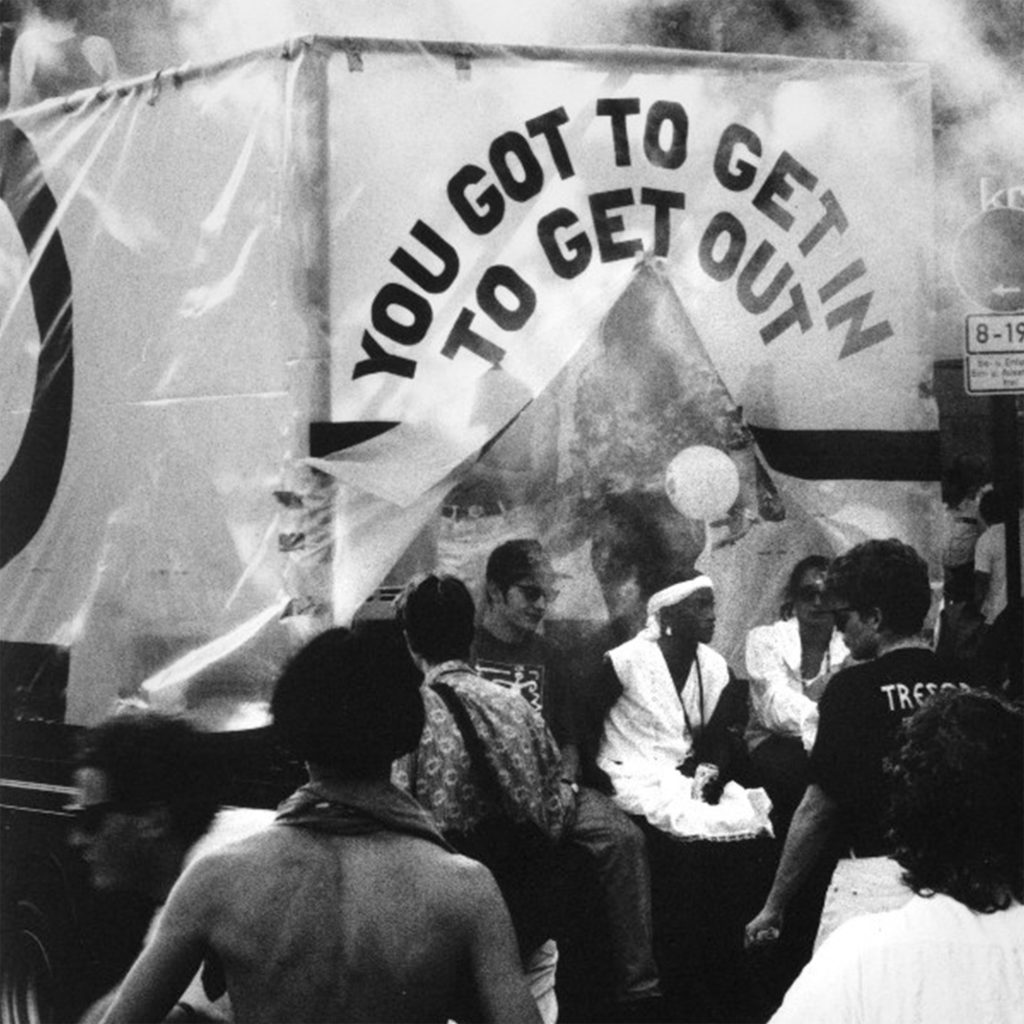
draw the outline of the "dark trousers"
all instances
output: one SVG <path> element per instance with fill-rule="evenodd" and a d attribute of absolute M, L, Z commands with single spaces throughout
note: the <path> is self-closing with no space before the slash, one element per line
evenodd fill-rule
<path fill-rule="evenodd" d="M 667 1019 L 682 1024 L 765 1021 L 775 1007 L 775 989 L 771 976 L 771 966 L 763 958 L 743 950 L 744 926 L 760 908 L 770 886 L 775 859 L 773 842 L 767 838 L 733 841 L 681 841 L 644 823 L 651 867 L 655 944 Z"/>
<path fill-rule="evenodd" d="M 783 842 L 796 809 L 803 796 L 808 780 L 808 759 L 800 738 L 772 735 L 763 740 L 748 754 L 751 778 L 747 785 L 763 787 L 773 802 L 772 820 L 777 840 Z"/>

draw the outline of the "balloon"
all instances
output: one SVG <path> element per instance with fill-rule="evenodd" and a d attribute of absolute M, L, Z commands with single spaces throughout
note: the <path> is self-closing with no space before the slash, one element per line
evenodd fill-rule
<path fill-rule="evenodd" d="M 711 521 L 722 518 L 738 498 L 740 485 L 738 470 L 730 457 L 719 449 L 704 445 L 693 445 L 682 450 L 673 457 L 666 470 L 665 486 L 668 497 L 677 510 L 687 517 Z"/>

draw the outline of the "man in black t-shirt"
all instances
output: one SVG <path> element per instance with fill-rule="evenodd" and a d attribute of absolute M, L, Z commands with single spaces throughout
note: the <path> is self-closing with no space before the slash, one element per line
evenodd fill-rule
<path fill-rule="evenodd" d="M 906 901 L 911 892 L 901 884 L 899 867 L 888 855 L 883 819 L 888 799 L 883 762 L 897 751 L 900 723 L 941 687 L 966 687 L 921 637 L 921 630 L 932 599 L 926 564 L 913 548 L 895 539 L 865 541 L 836 559 L 828 571 L 826 588 L 836 622 L 856 664 L 835 674 L 819 705 L 819 728 L 810 759 L 810 782 L 790 828 L 775 878 L 762 910 L 746 927 L 747 946 L 764 946 L 778 939 L 786 910 L 830 844 L 837 838 L 855 859 L 839 860 L 822 914 L 817 943 L 843 919 L 867 911 L 887 909 Z"/>
<path fill-rule="evenodd" d="M 571 708 L 561 653 L 539 632 L 550 603 L 555 599 L 558 576 L 540 542 L 526 538 L 507 541 L 494 549 L 487 562 L 484 607 L 470 653 L 477 672 L 486 679 L 519 689 L 522 696 L 540 709 L 562 751 L 562 774 L 575 793 L 576 815 L 565 838 L 588 853 L 594 866 L 608 931 L 616 1020 L 654 1019 L 660 1003 L 660 981 L 654 957 L 650 878 L 645 837 L 637 825 L 603 793 L 585 784 L 577 739 L 576 712 Z"/>

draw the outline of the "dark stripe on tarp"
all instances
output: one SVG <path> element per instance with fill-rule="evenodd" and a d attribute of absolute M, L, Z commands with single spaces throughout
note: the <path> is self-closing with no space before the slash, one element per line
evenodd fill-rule
<path fill-rule="evenodd" d="M 309 440 L 310 456 L 322 458 L 365 442 L 383 434 L 397 426 L 398 421 L 373 421 L 351 422 L 314 422 L 310 424 Z"/>
<path fill-rule="evenodd" d="M 940 438 L 938 431 L 802 430 L 785 430 L 750 426 L 765 461 L 771 468 L 784 474 L 804 479 L 846 479 L 918 481 L 933 481 L 941 479 Z M 399 424 L 395 421 L 313 422 L 310 426 L 310 454 L 315 457 L 324 457 L 358 445 L 383 434 Z"/>
<path fill-rule="evenodd" d="M 890 481 L 935 481 L 941 478 L 940 436 L 938 431 L 806 430 L 784 430 L 750 426 L 765 461 L 771 468 L 784 474 L 804 479 L 852 479 Z"/>

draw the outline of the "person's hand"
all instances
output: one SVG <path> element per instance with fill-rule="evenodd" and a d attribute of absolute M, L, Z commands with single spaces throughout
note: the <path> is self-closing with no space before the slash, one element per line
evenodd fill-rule
<path fill-rule="evenodd" d="M 782 914 L 764 908 L 746 925 L 744 939 L 744 949 L 763 949 L 771 946 L 779 940 L 783 923 Z"/>
<path fill-rule="evenodd" d="M 710 805 L 718 805 L 723 794 L 726 783 L 726 779 L 724 773 L 720 772 L 709 780 L 705 785 L 703 791 L 703 797 L 704 802 Z"/>

